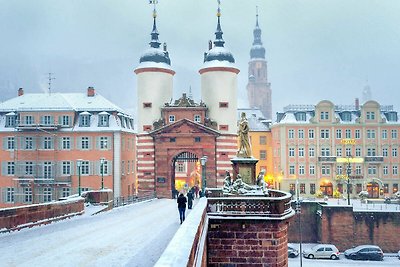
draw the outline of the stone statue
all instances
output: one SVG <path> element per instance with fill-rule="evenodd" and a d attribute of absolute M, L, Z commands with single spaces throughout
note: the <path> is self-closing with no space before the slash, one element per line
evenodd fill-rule
<path fill-rule="evenodd" d="M 232 189 L 232 181 L 229 171 L 226 171 L 226 175 L 224 179 L 223 190 L 224 193 L 231 193 Z"/>
<path fill-rule="evenodd" d="M 241 119 L 238 126 L 239 148 L 237 155 L 239 157 L 243 157 L 248 158 L 252 156 L 251 148 L 250 144 L 249 135 L 249 127 L 245 112 L 242 112 L 241 117 Z"/>
<path fill-rule="evenodd" d="M 238 174 L 234 182 L 232 184 L 231 179 L 229 172 L 227 172 L 227 175 L 224 180 L 223 193 L 227 194 L 246 195 L 244 194 L 251 195 L 268 195 L 268 191 L 263 180 L 263 178 L 259 185 L 250 185 L 244 182 L 243 182 L 242 178 L 240 174 Z"/>
<path fill-rule="evenodd" d="M 266 195 L 268 194 L 268 190 L 264 179 L 265 174 L 265 170 L 263 169 L 262 169 L 257 177 L 256 181 L 256 185 L 260 187 L 264 194 Z"/>

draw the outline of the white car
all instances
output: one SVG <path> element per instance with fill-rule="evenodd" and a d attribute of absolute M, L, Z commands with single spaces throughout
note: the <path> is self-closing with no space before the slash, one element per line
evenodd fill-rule
<path fill-rule="evenodd" d="M 340 258 L 339 257 L 340 253 L 336 246 L 331 244 L 319 244 L 309 249 L 303 251 L 303 256 L 306 258 L 312 259 L 317 258 L 322 258 L 335 260 Z"/>

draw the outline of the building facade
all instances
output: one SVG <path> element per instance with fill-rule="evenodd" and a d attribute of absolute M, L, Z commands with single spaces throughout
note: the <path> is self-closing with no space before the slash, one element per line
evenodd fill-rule
<path fill-rule="evenodd" d="M 0 140 L 1 144 L 0 207 L 13 206 L 17 205 L 48 202 L 75 194 L 79 191 L 97 190 L 103 188 L 113 189 L 115 197 L 134 195 L 136 190 L 135 171 L 136 167 L 135 158 L 135 135 L 133 131 L 133 118 L 115 105 L 96 93 L 94 88 L 89 87 L 86 94 L 80 93 L 52 93 L 24 94 L 22 87 L 18 92 L 18 97 L 10 99 L 0 104 Z"/>
<path fill-rule="evenodd" d="M 288 106 L 282 113 L 278 113 L 277 121 L 272 127 L 274 171 L 274 177 L 280 189 L 295 193 L 298 188 L 300 195 L 309 196 L 322 195 L 333 196 L 335 191 L 347 196 L 347 182 L 350 182 L 349 191 L 351 197 L 357 196 L 360 191 L 368 191 L 370 198 L 380 198 L 386 196 L 390 196 L 398 191 L 400 179 L 399 171 L 400 159 L 398 155 L 400 140 L 399 136 L 400 126 L 397 112 L 393 110 L 393 106 L 382 106 L 375 101 L 370 100 L 362 105 L 346 106 L 338 106 L 329 101 L 322 101 L 314 106 Z"/>
<path fill-rule="evenodd" d="M 176 190 L 188 189 L 193 186 L 210 187 L 222 186 L 226 170 L 232 170 L 230 159 L 236 155 L 237 129 L 236 113 L 237 109 L 237 75 L 239 71 L 235 65 L 235 61 L 231 52 L 224 47 L 220 19 L 221 13 L 218 7 L 217 22 L 217 28 L 214 42 L 209 44 L 209 49 L 204 55 L 204 63 L 199 71 L 201 78 L 201 103 L 197 103 L 184 94 L 181 98 L 173 102 L 173 77 L 176 72 L 172 69 L 166 44 L 161 49 L 156 22 L 156 12 L 153 13 L 153 25 L 150 46 L 143 54 L 136 69 L 138 98 L 138 125 L 137 145 L 138 189 L 140 194 L 149 191 L 156 191 L 158 197 L 171 197 Z M 207 161 L 199 170 L 200 159 L 206 157 Z"/>
<path fill-rule="evenodd" d="M 264 118 L 268 120 L 272 120 L 272 94 L 271 85 L 268 79 L 268 75 L 267 62 L 265 58 L 265 49 L 263 46 L 261 38 L 261 30 L 259 26 L 258 19 L 258 13 L 256 19 L 256 26 L 253 31 L 254 39 L 252 47 L 250 53 L 250 58 L 248 72 L 248 78 L 247 91 L 249 104 L 250 108 L 256 108 L 260 109 L 262 113 Z"/>

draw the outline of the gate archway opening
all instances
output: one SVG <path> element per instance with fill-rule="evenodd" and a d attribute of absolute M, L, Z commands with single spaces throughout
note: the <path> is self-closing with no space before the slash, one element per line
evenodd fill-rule
<path fill-rule="evenodd" d="M 186 151 L 180 153 L 172 158 L 171 183 L 171 187 L 174 192 L 186 192 L 194 186 L 200 187 L 201 183 L 201 167 L 199 159 L 196 154 L 191 152 Z"/>
<path fill-rule="evenodd" d="M 371 198 L 379 198 L 379 192 L 380 192 L 379 188 L 379 184 L 377 182 L 373 181 L 369 183 L 368 182 L 367 187 L 368 197 Z"/>

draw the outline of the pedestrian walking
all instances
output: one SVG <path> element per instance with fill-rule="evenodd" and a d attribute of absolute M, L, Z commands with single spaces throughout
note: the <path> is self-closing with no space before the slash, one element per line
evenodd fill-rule
<path fill-rule="evenodd" d="M 187 200 L 183 193 L 180 193 L 177 200 L 179 213 L 180 219 L 180 223 L 182 224 L 185 219 L 185 213 Z"/>
<path fill-rule="evenodd" d="M 188 209 L 192 209 L 193 202 L 194 196 L 193 191 L 195 191 L 191 189 L 187 194 L 188 204 Z"/>
<path fill-rule="evenodd" d="M 199 188 L 196 184 L 194 187 L 194 193 L 196 198 L 199 198 Z"/>

